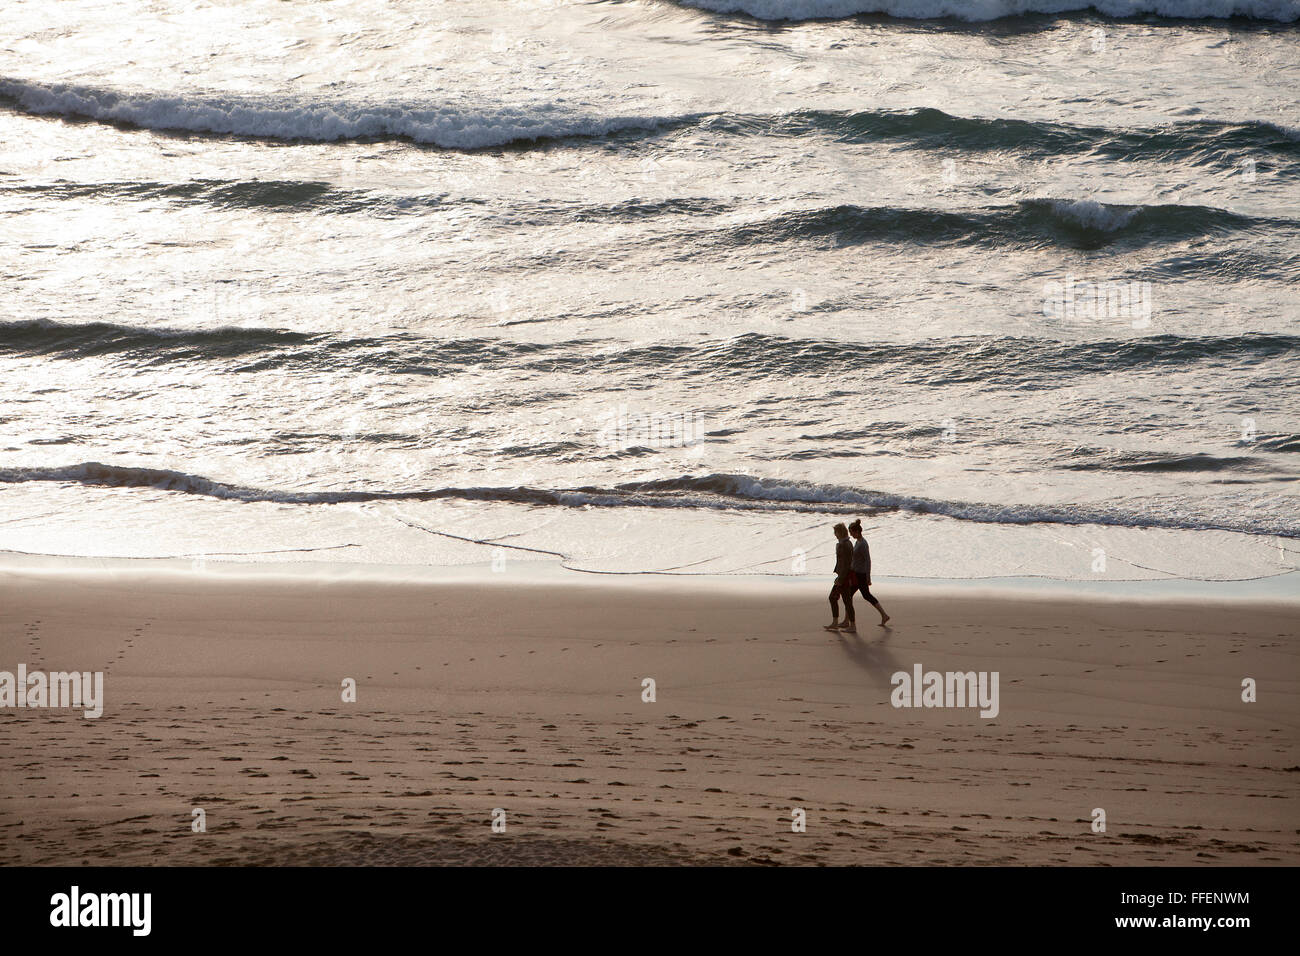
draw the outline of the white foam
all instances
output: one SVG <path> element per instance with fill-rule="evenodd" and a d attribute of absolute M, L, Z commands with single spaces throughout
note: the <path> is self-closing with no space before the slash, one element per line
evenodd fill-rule
<path fill-rule="evenodd" d="M 685 5 L 726 13 L 745 13 L 764 20 L 796 20 L 845 17 L 869 13 L 882 13 L 901 18 L 924 19 L 949 17 L 974 22 L 1035 13 L 1053 14 L 1090 10 L 1109 16 L 1121 17 L 1149 14 L 1181 19 L 1222 18 L 1240 15 L 1265 20 L 1292 22 L 1300 18 L 1300 2 L 1296 0 L 679 0 Z"/>
<path fill-rule="evenodd" d="M 1290 126 L 1274 121 L 1263 121 L 1262 125 L 1267 127 L 1276 131 L 1288 139 L 1294 141 L 1300 141 L 1300 127 Z"/>
<path fill-rule="evenodd" d="M 979 524 L 1021 525 L 1034 524 L 1145 527 L 1187 530 L 1214 530 L 1253 534 L 1296 535 L 1295 524 L 1270 513 L 1193 517 L 1180 506 L 1158 514 L 1148 501 L 1138 508 L 1103 506 L 1008 504 L 946 500 L 782 479 L 720 474 L 638 484 L 626 484 L 606 489 L 542 489 L 523 486 L 447 488 L 404 491 L 378 490 L 328 491 L 248 487 L 169 469 L 84 462 L 54 467 L 0 467 L 0 483 L 69 482 L 95 486 L 152 488 L 229 501 L 313 505 L 435 499 L 609 508 L 636 506 L 660 509 L 783 511 L 794 505 L 795 510 L 850 514 L 862 508 L 941 516 Z"/>
<path fill-rule="evenodd" d="M 1092 200 L 1052 200 L 1050 206 L 1055 215 L 1072 221 L 1086 228 L 1109 232 L 1121 229 L 1128 225 L 1141 209 L 1109 206 Z"/>
<path fill-rule="evenodd" d="M 12 98 L 27 112 L 46 115 L 77 116 L 159 130 L 178 130 L 281 139 L 324 141 L 376 137 L 408 137 L 417 142 L 462 149 L 498 146 L 512 142 L 571 136 L 603 135 L 623 129 L 652 129 L 667 120 L 644 116 L 602 116 L 552 103 L 539 103 L 518 107 L 464 108 L 457 106 L 419 107 L 398 105 L 304 102 L 288 97 L 241 97 L 201 94 L 128 93 L 77 85 L 0 80 L 0 94 Z"/>

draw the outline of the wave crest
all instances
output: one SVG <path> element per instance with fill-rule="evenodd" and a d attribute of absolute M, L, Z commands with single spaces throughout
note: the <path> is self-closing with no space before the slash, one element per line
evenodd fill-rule
<path fill-rule="evenodd" d="M 773 243 L 830 238 L 841 244 L 880 242 L 969 246 L 1031 248 L 1059 246 L 1092 250 L 1120 241 L 1132 245 L 1163 244 L 1195 237 L 1251 229 L 1298 230 L 1295 220 L 1244 216 L 1217 208 L 1171 204 L 1143 206 L 1110 205 L 1094 201 L 1044 198 L 1019 201 L 1015 204 L 966 210 L 924 208 L 840 206 L 783 212 L 760 221 L 732 227 L 718 239 L 734 246 L 762 242 Z"/>
<path fill-rule="evenodd" d="M 263 489 L 231 484 L 180 471 L 89 462 L 61 467 L 0 467 L 0 482 L 58 481 L 110 487 L 142 487 L 236 501 L 302 505 L 455 499 L 569 507 L 640 507 L 799 512 L 822 514 L 868 514 L 897 511 L 940 516 L 979 523 L 1022 525 L 1040 523 L 1224 531 L 1294 537 L 1300 533 L 1300 526 L 1254 514 L 1238 522 L 1199 520 L 1173 515 L 1157 515 L 1115 507 L 1066 505 L 1059 506 L 950 501 L 894 493 L 735 474 L 711 474 L 614 485 L 610 487 L 587 486 L 570 489 L 515 487 L 444 488 L 408 491 L 319 491 Z"/>
<path fill-rule="evenodd" d="M 288 97 L 244 97 L 202 94 L 176 95 L 148 92 L 128 93 L 86 86 L 59 83 L 43 84 L 8 79 L 0 81 L 0 95 L 23 111 L 34 114 L 79 117 L 161 131 L 182 131 L 236 135 L 268 139 L 330 142 L 339 140 L 402 138 L 446 148 L 471 149 L 500 146 L 515 142 L 604 135 L 624 129 L 653 129 L 668 121 L 661 117 L 601 116 L 546 103 L 530 104 L 526 107 L 466 108 L 455 106 L 430 107 L 339 102 L 306 102 Z"/>
<path fill-rule="evenodd" d="M 280 369 L 318 370 L 326 353 L 331 367 L 365 373 L 423 374 L 458 371 L 483 364 L 524 373 L 536 371 L 605 374 L 645 368 L 672 369 L 689 378 L 705 374 L 755 379 L 815 375 L 842 364 L 865 364 L 877 369 L 882 380 L 900 379 L 938 384 L 978 383 L 1040 388 L 1057 376 L 1183 368 L 1199 362 L 1248 366 L 1300 352 L 1300 336 L 1262 333 L 1191 337 L 1167 334 L 1073 342 L 1053 338 L 967 336 L 894 343 L 792 338 L 753 332 L 689 345 L 657 344 L 629 347 L 606 340 L 580 339 L 542 344 L 483 338 L 439 338 L 406 333 L 377 337 L 324 336 L 271 328 L 153 328 L 97 322 L 63 324 L 45 320 L 0 322 L 0 354 L 33 355 L 67 359 L 110 354 L 153 364 L 228 360 L 235 371 L 247 372 Z"/>
<path fill-rule="evenodd" d="M 1174 19 L 1212 19 L 1239 16 L 1282 22 L 1292 22 L 1300 18 L 1300 4 L 1292 0 L 680 0 L 684 5 L 722 13 L 742 13 L 764 20 L 836 19 L 865 14 L 880 14 L 909 19 L 931 19 L 952 18 L 974 23 L 1030 14 L 1055 14 L 1090 11 L 1112 17 L 1152 15 Z"/>

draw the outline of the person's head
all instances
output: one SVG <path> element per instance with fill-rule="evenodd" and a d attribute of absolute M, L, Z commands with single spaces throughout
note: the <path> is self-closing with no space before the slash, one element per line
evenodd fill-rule
<path fill-rule="evenodd" d="M 848 538 L 848 533 L 844 524 L 842 523 L 838 523 L 834 525 L 834 533 L 837 539 L 842 540 Z"/>
<path fill-rule="evenodd" d="M 862 534 L 861 527 L 861 523 L 859 519 L 855 519 L 847 528 L 854 538 L 861 538 Z"/>

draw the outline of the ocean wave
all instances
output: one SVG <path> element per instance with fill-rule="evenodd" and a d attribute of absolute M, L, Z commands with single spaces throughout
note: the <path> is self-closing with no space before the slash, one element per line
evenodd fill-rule
<path fill-rule="evenodd" d="M 1022 337 L 954 337 L 907 343 L 871 343 L 800 339 L 749 333 L 699 346 L 659 347 L 653 368 L 681 369 L 681 374 L 698 375 L 703 371 L 723 377 L 766 379 L 797 375 L 821 375 L 844 366 L 869 367 L 880 381 L 900 380 L 930 385 L 976 384 L 988 387 L 1054 387 L 1062 377 L 1179 367 L 1201 362 L 1244 365 L 1283 355 L 1294 355 L 1300 346 L 1300 336 L 1259 334 L 1189 337 L 1168 334 L 1078 342 Z M 623 363 L 643 369 L 650 357 L 641 349 L 583 357 L 583 368 L 612 370 Z"/>
<path fill-rule="evenodd" d="M 1192 278 L 1228 283 L 1255 283 L 1274 282 L 1300 284 L 1300 251 L 1287 253 L 1274 249 L 1223 248 L 1218 246 L 1201 251 L 1180 248 L 1175 254 L 1147 264 L 1142 269 L 1143 276 L 1155 281 L 1178 281 Z"/>
<path fill-rule="evenodd" d="M 1115 232 L 1127 227 L 1142 210 L 1142 207 L 1126 207 L 1109 205 L 1090 200 L 1048 200 L 1047 205 L 1054 216 L 1080 226 L 1085 229 L 1106 232 Z"/>
<path fill-rule="evenodd" d="M 909 19 L 951 18 L 973 23 L 1023 15 L 1091 12 L 1118 18 L 1151 15 L 1174 19 L 1218 19 L 1238 16 L 1270 21 L 1292 22 L 1300 18 L 1300 4 L 1293 0 L 678 0 L 684 5 L 722 13 L 742 13 L 764 20 L 836 19 L 866 14 L 880 14 Z"/>
<path fill-rule="evenodd" d="M 247 359 L 231 368 L 239 372 L 300 368 L 343 367 L 364 370 L 426 373 L 433 370 L 453 370 L 478 364 L 511 365 L 554 346 L 492 339 L 437 339 L 401 332 L 378 337 L 350 337 L 252 326 L 205 328 L 152 327 L 108 322 L 64 323 L 44 319 L 0 322 L 0 354 L 35 355 L 68 359 L 116 354 L 146 364 Z"/>
<path fill-rule="evenodd" d="M 0 193 L 12 193 L 55 200 L 91 200 L 164 201 L 200 203 L 223 208 L 251 208 L 352 211 L 371 205 L 363 191 L 338 189 L 325 182 L 308 180 L 214 180 L 169 182 L 147 181 L 109 181 L 0 184 Z"/>
<path fill-rule="evenodd" d="M 223 208 L 304 211 L 346 215 L 367 214 L 383 217 L 426 214 L 430 209 L 459 209 L 511 227 L 520 222 L 628 222 L 674 216 L 710 216 L 735 211 L 735 202 L 699 197 L 668 197 L 597 204 L 564 199 L 546 200 L 513 199 L 500 205 L 480 195 L 454 196 L 444 192 L 400 193 L 343 187 L 319 180 L 198 179 L 172 182 L 148 181 L 103 181 L 0 184 L 0 194 L 12 194 L 56 201 L 70 200 L 147 202 L 158 201 Z"/>
<path fill-rule="evenodd" d="M 321 181 L 259 180 L 197 180 L 184 182 L 0 184 L 0 191 L 58 200 L 71 199 L 146 201 L 157 200 L 242 208 L 370 215 L 385 218 L 424 213 L 431 209 L 462 209 L 485 229 L 513 229 L 520 221 L 535 226 L 594 222 L 620 224 L 659 220 L 672 232 L 660 231 L 640 242 L 671 243 L 678 258 L 692 258 L 704 247 L 830 239 L 835 244 L 869 243 L 951 245 L 993 249 L 1006 248 L 1039 249 L 1053 246 L 1092 250 L 1115 244 L 1154 246 L 1202 236 L 1270 231 L 1283 240 L 1300 235 L 1300 221 L 1278 217 L 1248 216 L 1212 207 L 1171 204 L 1157 205 L 1108 204 L 1089 199 L 1030 199 L 1007 205 L 970 209 L 833 206 L 789 210 L 735 225 L 735 203 L 706 198 L 682 197 L 594 204 L 580 201 L 517 201 L 504 208 L 480 197 L 455 197 L 442 193 L 398 196 L 333 186 Z M 1205 250 L 1181 249 L 1175 257 L 1152 266 L 1161 277 L 1220 276 L 1288 279 L 1295 271 L 1295 256 L 1216 246 Z"/>
<path fill-rule="evenodd" d="M 993 387 L 1047 387 L 1068 376 L 1151 370 L 1200 364 L 1243 366 L 1300 353 L 1300 335 L 1252 333 L 1209 336 L 1156 335 L 1076 341 L 1018 336 L 958 336 L 909 342 L 861 342 L 749 333 L 692 344 L 652 344 L 632 346 L 612 340 L 578 339 L 545 343 L 482 338 L 440 339 L 411 332 L 366 337 L 304 333 L 268 328 L 171 329 L 99 322 L 63 324 L 42 319 L 0 323 L 0 354 L 37 355 L 67 359 L 112 354 L 149 364 L 234 360 L 227 368 L 239 372 L 296 369 L 420 375 L 455 372 L 481 366 L 512 372 L 582 373 L 595 376 L 651 370 L 655 375 L 752 379 L 824 374 L 845 364 L 870 366 L 881 381 L 901 380 L 932 385 L 976 383 Z"/>
<path fill-rule="evenodd" d="M 1292 453 L 1300 453 L 1300 434 L 1259 436 L 1255 441 L 1257 447 L 1273 452 Z"/>
<path fill-rule="evenodd" d="M 1272 467 L 1262 459 L 1248 455 L 1223 456 L 1200 453 L 1117 452 L 1093 449 L 1075 449 L 1071 456 L 1084 460 L 1071 461 L 1060 466 L 1068 470 L 1089 471 L 1123 471 L 1169 473 L 1232 472 L 1269 471 Z"/>
<path fill-rule="evenodd" d="M 569 489 L 514 487 L 479 487 L 400 491 L 373 490 L 327 491 L 252 488 L 175 470 L 86 462 L 68 466 L 0 468 L 0 482 L 16 483 L 46 481 L 120 488 L 145 488 L 247 503 L 263 502 L 293 505 L 356 504 L 447 499 L 572 508 L 637 507 L 793 512 L 842 515 L 865 515 L 893 512 L 938 516 L 979 523 L 1020 525 L 1031 524 L 1097 525 L 1190 530 L 1214 530 L 1295 537 L 1300 534 L 1300 524 L 1256 513 L 1231 522 L 1200 520 L 1181 514 L 1161 515 L 1115 507 L 1029 505 L 951 501 L 895 493 L 734 474 L 714 474 L 620 484 L 610 487 L 586 486 Z"/>
<path fill-rule="evenodd" d="M 39 83 L 0 78 L 0 97 L 25 112 L 122 124 L 160 131 L 183 131 L 282 140 L 301 140 L 322 142 L 400 138 L 455 149 L 476 149 L 522 142 L 605 135 L 627 129 L 653 129 L 682 118 L 639 116 L 605 116 L 555 103 L 537 103 L 524 106 L 481 107 L 366 104 L 338 101 L 307 101 L 291 97 L 259 97 L 196 93 L 182 95 L 152 92 L 128 92 L 64 83 Z"/>
<path fill-rule="evenodd" d="M 270 328 L 245 328 L 225 327 L 209 329 L 154 328 L 104 322 L 64 323 L 41 319 L 0 322 L 0 354 L 36 355 L 68 359 L 117 354 L 133 355 L 147 362 L 165 361 L 208 360 L 235 357 L 308 344 L 316 337 L 308 334 Z"/>
<path fill-rule="evenodd" d="M 1020 201 L 1012 205 L 963 210 L 842 205 L 784 212 L 760 221 L 734 226 L 716 235 L 715 240 L 728 244 L 775 243 L 812 239 L 830 239 L 837 244 L 876 242 L 973 246 L 987 248 L 1040 248 L 1054 246 L 1093 250 L 1121 241 L 1129 245 L 1161 244 L 1202 236 L 1254 229 L 1278 229 L 1300 232 L 1300 224 L 1290 219 L 1246 216 L 1218 208 L 1172 204 L 1129 206 L 1079 200 L 1043 198 Z"/>
<path fill-rule="evenodd" d="M 743 135 L 801 136 L 819 132 L 847 142 L 901 142 L 935 150 L 978 152 L 1014 150 L 1021 155 L 1037 157 L 1092 154 L 1102 158 L 1132 160 L 1141 156 L 1166 161 L 1189 159 L 1224 161 L 1233 166 L 1243 152 L 1276 152 L 1300 157 L 1300 130 L 1268 121 L 1231 122 L 1207 120 L 1182 121 L 1158 127 L 1094 127 L 1043 120 L 956 116 L 932 107 L 904 110 L 838 111 L 808 110 L 776 115 L 725 114 L 700 120 L 701 127 Z"/>
<path fill-rule="evenodd" d="M 301 102 L 282 97 L 258 99 L 142 92 L 130 93 L 66 84 L 43 84 L 0 78 L 0 102 L 30 113 L 88 119 L 152 129 L 304 141 L 407 139 L 446 147 L 468 149 L 570 137 L 593 139 L 611 135 L 652 136 L 676 129 L 695 129 L 740 137 L 825 135 L 842 142 L 899 142 L 925 149 L 977 152 L 1013 150 L 1026 157 L 1091 154 L 1104 159 L 1217 162 L 1235 165 L 1242 154 L 1274 153 L 1300 158 L 1300 128 L 1268 120 L 1241 121 L 1185 120 L 1158 127 L 1093 127 L 1052 121 L 952 115 L 935 108 L 854 111 L 800 110 L 784 113 L 690 113 L 652 117 L 604 117 L 567 113 L 552 105 L 482 111 L 402 105 L 389 106 Z M 328 185 L 317 182 L 238 180 L 185 183 L 120 183 L 116 188 L 125 198 L 203 198 L 216 203 L 281 205 L 315 201 Z M 60 184 L 70 198 L 89 194 L 113 184 Z M 1285 164 L 1270 174 L 1288 177 L 1294 170 Z"/>

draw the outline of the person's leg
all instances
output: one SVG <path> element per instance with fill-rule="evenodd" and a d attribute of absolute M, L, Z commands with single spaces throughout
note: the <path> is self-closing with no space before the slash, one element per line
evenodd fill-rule
<path fill-rule="evenodd" d="M 840 591 L 838 585 L 834 584 L 831 589 L 829 595 L 829 601 L 832 612 L 832 620 L 831 624 L 826 626 L 826 629 L 838 629 L 839 625 L 839 609 L 838 600 Z"/>
<path fill-rule="evenodd" d="M 884 611 L 883 607 L 880 603 L 870 591 L 868 586 L 864 584 L 860 584 L 859 589 L 862 595 L 868 602 L 874 606 L 881 616 L 881 625 L 885 624 L 891 617 Z"/>
<path fill-rule="evenodd" d="M 846 584 L 841 589 L 843 599 L 845 607 L 845 619 L 842 629 L 851 631 L 855 631 L 855 611 L 853 605 L 853 588 Z"/>

